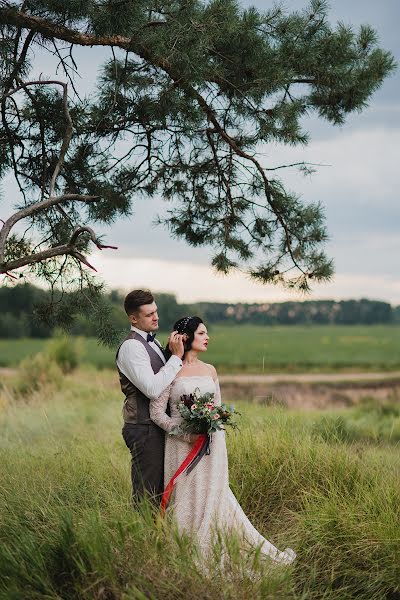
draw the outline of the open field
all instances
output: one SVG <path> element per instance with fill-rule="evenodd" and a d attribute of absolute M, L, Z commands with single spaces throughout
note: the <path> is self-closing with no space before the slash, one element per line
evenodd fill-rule
<path fill-rule="evenodd" d="M 120 435 L 121 394 L 111 373 L 91 368 L 66 376 L 60 389 L 50 385 L 23 400 L 12 393 L 13 379 L 8 377 L 0 395 L 0 600 L 58 600 L 62 599 L 97 600 L 231 599 L 300 600 L 396 600 L 400 597 L 400 494 L 398 482 L 400 471 L 400 406 L 393 402 L 378 403 L 371 398 L 350 409 L 305 412 L 245 403 L 236 406 L 242 414 L 239 432 L 228 434 L 231 485 L 247 514 L 264 535 L 281 547 L 292 546 L 299 555 L 294 567 L 283 570 L 259 561 L 257 554 L 242 556 L 234 539 L 226 541 L 229 558 L 224 572 L 219 570 L 213 560 L 207 564 L 207 577 L 197 567 L 192 541 L 179 537 L 170 521 L 163 521 L 144 507 L 140 514 L 130 506 L 129 457 Z"/>
<path fill-rule="evenodd" d="M 220 373 L 245 373 L 264 374 L 276 372 L 299 373 L 303 372 L 368 371 L 388 371 L 400 369 L 400 327 L 390 326 L 297 326 L 264 327 L 244 326 L 237 327 L 215 326 L 210 329 L 211 340 L 206 360 L 215 365 Z M 2 339 L 0 343 L 0 366 L 12 366 L 17 364 L 21 359 L 42 349 L 47 341 L 30 339 L 8 340 Z M 83 362 L 102 368 L 114 366 L 114 350 L 102 346 L 94 339 L 83 340 Z M 158 337 L 161 341 L 166 340 L 167 335 L 161 332 Z"/>

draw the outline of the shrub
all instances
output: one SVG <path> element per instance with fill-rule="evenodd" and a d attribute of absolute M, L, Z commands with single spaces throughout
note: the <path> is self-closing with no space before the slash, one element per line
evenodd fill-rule
<path fill-rule="evenodd" d="M 82 340 L 79 338 L 73 338 L 64 334 L 57 333 L 55 337 L 48 343 L 45 349 L 45 353 L 58 365 L 64 374 L 72 372 L 79 364 L 82 354 Z"/>
<path fill-rule="evenodd" d="M 57 363 L 44 353 L 38 353 L 33 356 L 25 359 L 20 363 L 18 375 L 14 388 L 15 392 L 20 395 L 25 396 L 32 392 L 37 391 L 45 386 L 52 385 L 59 388 L 62 382 L 63 374 Z"/>

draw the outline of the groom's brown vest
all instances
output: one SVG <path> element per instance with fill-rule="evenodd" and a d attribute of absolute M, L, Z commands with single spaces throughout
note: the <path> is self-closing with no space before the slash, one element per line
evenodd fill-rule
<path fill-rule="evenodd" d="M 150 418 L 149 411 L 149 400 L 117 367 L 120 381 L 121 389 L 125 396 L 125 400 L 122 413 L 125 423 L 136 424 L 153 424 Z M 140 334 L 132 330 L 118 348 L 116 355 L 117 359 L 122 344 L 126 341 L 132 339 L 136 340 L 142 343 L 148 354 L 150 359 L 150 363 L 155 375 L 165 364 L 158 354 Z"/>

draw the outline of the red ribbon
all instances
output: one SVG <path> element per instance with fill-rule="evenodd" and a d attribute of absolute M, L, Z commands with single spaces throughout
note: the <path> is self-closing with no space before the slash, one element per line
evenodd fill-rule
<path fill-rule="evenodd" d="M 177 478 L 191 463 L 196 457 L 206 443 L 208 438 L 206 434 L 199 434 L 198 438 L 190 452 L 174 474 L 167 485 L 163 493 L 161 501 L 161 513 L 164 514 L 170 500 L 174 485 Z"/>

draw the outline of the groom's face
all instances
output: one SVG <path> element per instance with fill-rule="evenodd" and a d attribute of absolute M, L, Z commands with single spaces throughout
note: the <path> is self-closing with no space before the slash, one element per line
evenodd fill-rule
<path fill-rule="evenodd" d="M 150 332 L 157 331 L 158 329 L 159 318 L 158 317 L 157 306 L 155 302 L 140 306 L 136 312 L 131 315 L 131 322 L 134 326 L 143 331 Z"/>

